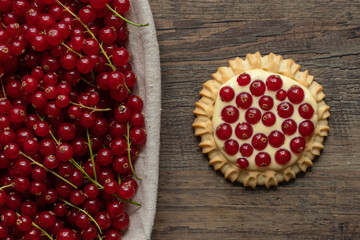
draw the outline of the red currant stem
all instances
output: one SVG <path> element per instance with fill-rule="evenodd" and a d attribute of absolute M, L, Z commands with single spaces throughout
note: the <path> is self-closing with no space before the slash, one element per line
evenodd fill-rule
<path fill-rule="evenodd" d="M 79 57 L 82 58 L 83 56 L 79 53 L 77 52 L 73 49 L 67 45 L 63 42 L 60 43 L 67 48 L 67 49 L 75 54 Z"/>
<path fill-rule="evenodd" d="M 78 207 L 79 206 L 74 205 L 67 201 L 61 198 L 57 198 L 60 200 L 65 203 L 65 204 L 70 206 L 82 212 L 87 215 L 96 226 L 101 234 L 102 234 L 101 228 L 100 227 L 93 217 L 87 212 L 83 209 Z"/>
<path fill-rule="evenodd" d="M 142 179 L 137 176 L 134 170 L 132 163 L 130 151 L 130 144 L 131 146 L 129 135 L 130 137 L 130 125 L 131 124 L 127 123 L 127 133 L 126 137 L 127 143 L 127 147 L 128 157 L 131 169 L 133 174 L 134 174 L 135 178 L 139 180 L 140 181 L 142 181 Z"/>
<path fill-rule="evenodd" d="M 91 36 L 91 37 L 99 43 L 101 51 L 108 61 L 113 71 L 116 71 L 116 69 L 114 65 L 112 63 L 109 57 L 103 47 L 102 44 L 100 44 L 98 40 L 93 33 L 88 27 L 86 24 L 81 21 L 81 19 L 68 8 L 62 3 L 58 0 L 55 1 L 60 5 L 76 19 L 86 30 Z"/>
<path fill-rule="evenodd" d="M 62 143 L 58 140 L 57 140 L 51 130 L 49 130 L 49 133 L 54 141 L 55 141 L 57 145 L 60 145 Z"/>
<path fill-rule="evenodd" d="M 40 116 L 40 114 L 35 110 L 36 115 L 38 116 L 41 121 L 44 121 L 44 118 Z"/>
<path fill-rule="evenodd" d="M 85 79 L 84 78 L 80 78 L 80 80 L 81 80 L 87 84 L 91 86 L 96 86 Z"/>
<path fill-rule="evenodd" d="M 122 183 L 121 182 L 121 177 L 120 173 L 117 174 L 118 178 L 118 184 Z"/>
<path fill-rule="evenodd" d="M 129 203 L 137 206 L 143 206 L 141 204 L 136 202 L 136 201 L 131 200 L 121 199 L 121 200 Z"/>
<path fill-rule="evenodd" d="M 71 104 L 78 106 L 82 108 L 88 109 L 94 111 L 92 112 L 101 111 L 109 111 L 113 110 L 111 108 L 101 109 L 94 108 L 86 106 L 80 103 L 81 104 L 70 101 Z"/>
<path fill-rule="evenodd" d="M 75 166 L 73 167 L 75 167 L 83 173 L 86 178 L 98 187 L 99 190 L 103 189 L 103 186 L 98 182 L 91 178 L 81 166 L 72 158 L 69 162 Z"/>
<path fill-rule="evenodd" d="M 117 16 L 124 20 L 126 22 L 137 27 L 144 27 L 149 25 L 148 23 L 146 24 L 137 24 L 125 18 L 117 12 L 116 13 L 116 8 L 114 9 L 110 6 L 107 3 L 106 7 Z"/>
<path fill-rule="evenodd" d="M 94 71 L 92 69 L 91 72 L 93 82 L 95 82 L 96 78 L 95 77 Z"/>
<path fill-rule="evenodd" d="M 6 30 L 7 28 L 7 27 L 3 22 L 2 25 Z"/>
<path fill-rule="evenodd" d="M 74 188 L 77 189 L 77 186 L 76 186 L 61 176 L 55 172 L 47 168 L 43 165 L 38 162 L 29 156 L 24 153 L 20 151 L 19 154 L 30 160 L 32 163 L 42 168 L 51 173 L 65 182 Z"/>
<path fill-rule="evenodd" d="M 4 98 L 7 98 L 4 85 L 3 82 L 3 80 L 1 76 L 0 79 L 2 91 Z"/>
<path fill-rule="evenodd" d="M 2 190 L 10 187 L 14 187 L 15 185 L 15 183 L 10 183 L 12 184 L 5 185 L 1 187 L 0 186 L 0 190 Z"/>
<path fill-rule="evenodd" d="M 40 230 L 42 233 L 44 235 L 48 238 L 52 240 L 54 240 L 52 236 L 39 226 L 35 223 L 32 221 L 32 226 Z M 17 217 L 18 217 L 22 216 L 17 212 L 16 211 Z"/>
<path fill-rule="evenodd" d="M 89 150 L 92 163 L 94 175 L 94 180 L 97 181 L 97 176 L 96 172 L 95 163 L 94 157 L 92 149 L 90 137 L 89 130 L 90 129 L 86 128 L 86 131 L 88 143 Z"/>

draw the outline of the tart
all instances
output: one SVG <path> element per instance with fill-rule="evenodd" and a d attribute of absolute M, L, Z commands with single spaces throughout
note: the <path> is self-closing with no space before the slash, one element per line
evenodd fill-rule
<path fill-rule="evenodd" d="M 208 154 L 210 165 L 223 173 L 225 178 L 242 183 L 245 187 L 249 186 L 254 188 L 258 185 L 277 186 L 279 182 L 292 180 L 301 171 L 305 172 L 307 168 L 312 166 L 314 157 L 320 154 L 324 139 L 328 134 L 329 129 L 327 119 L 330 115 L 329 108 L 323 100 L 325 96 L 321 87 L 307 71 L 300 71 L 300 66 L 290 59 L 283 59 L 280 55 L 270 54 L 262 57 L 258 52 L 254 54 L 247 54 L 246 59 L 237 58 L 229 61 L 229 67 L 220 67 L 216 73 L 212 74 L 212 79 L 203 84 L 203 88 L 200 93 L 201 99 L 196 103 L 194 112 L 196 118 L 193 124 L 195 135 L 201 137 L 200 145 L 204 154 Z"/>

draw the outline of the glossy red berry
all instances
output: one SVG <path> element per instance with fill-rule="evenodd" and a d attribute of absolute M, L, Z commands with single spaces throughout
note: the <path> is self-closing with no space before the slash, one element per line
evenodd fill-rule
<path fill-rule="evenodd" d="M 236 122 L 239 118 L 239 110 L 233 106 L 229 105 L 229 106 L 224 107 L 221 113 L 222 120 L 228 123 L 232 123 Z"/>
<path fill-rule="evenodd" d="M 253 128 L 252 127 L 249 123 L 244 122 L 236 125 L 235 131 L 235 135 L 240 139 L 248 139 L 252 136 L 253 132 Z"/>
<path fill-rule="evenodd" d="M 81 126 L 86 127 L 84 128 L 89 128 L 93 127 L 96 123 L 96 118 L 95 114 L 89 111 L 84 111 L 81 116 L 80 118 L 80 122 Z"/>
<path fill-rule="evenodd" d="M 251 94 L 258 97 L 259 96 L 263 95 L 265 92 L 266 88 L 264 82 L 260 80 L 256 80 L 252 82 L 250 86 L 250 90 Z"/>
<path fill-rule="evenodd" d="M 104 43 L 107 44 L 111 44 L 115 41 L 117 36 L 116 33 L 115 29 L 111 27 L 103 27 L 99 32 L 99 40 Z M 121 66 L 123 65 L 117 65 L 116 62 L 118 61 L 118 53 L 115 53 L 116 57 L 117 55 L 117 59 L 115 60 L 113 59 L 114 64 L 116 64 L 117 66 Z"/>
<path fill-rule="evenodd" d="M 143 104 L 143 100 L 139 97 L 135 95 L 130 95 L 126 102 L 126 106 L 128 106 L 133 113 L 136 112 L 141 112 L 143 108 L 144 102 Z"/>
<path fill-rule="evenodd" d="M 111 218 L 118 218 L 122 216 L 124 214 L 125 208 L 123 203 L 116 201 L 111 201 L 107 206 L 107 212 Z"/>
<path fill-rule="evenodd" d="M 125 78 L 123 74 L 119 71 L 114 71 L 109 74 L 108 83 L 109 88 L 115 90 L 119 88 L 124 85 L 125 81 Z"/>
<path fill-rule="evenodd" d="M 245 113 L 245 119 L 248 123 L 253 124 L 255 124 L 259 122 L 261 118 L 261 114 L 260 110 L 259 110 L 256 108 L 249 108 Z"/>
<path fill-rule="evenodd" d="M 285 137 L 284 134 L 279 131 L 275 130 L 271 132 L 268 137 L 269 143 L 272 147 L 277 148 L 283 145 L 285 141 Z"/>
<path fill-rule="evenodd" d="M 40 213 L 39 221 L 39 225 L 44 228 L 46 229 L 50 228 L 55 225 L 56 220 L 56 216 L 55 215 L 52 211 L 44 211 Z"/>
<path fill-rule="evenodd" d="M 216 129 L 216 135 L 219 139 L 224 140 L 226 140 L 230 138 L 232 134 L 232 129 L 230 125 L 226 123 L 223 123 L 219 125 Z"/>
<path fill-rule="evenodd" d="M 236 163 L 238 167 L 243 168 L 247 168 L 249 165 L 249 163 L 247 159 L 245 158 L 238 158 Z"/>
<path fill-rule="evenodd" d="M 105 7 L 108 2 L 108 0 L 89 0 L 91 6 L 95 8 L 96 9 L 100 9 L 105 8 Z"/>
<path fill-rule="evenodd" d="M 251 142 L 253 146 L 255 149 L 260 151 L 266 148 L 266 147 L 268 143 L 268 139 L 266 135 L 262 133 L 258 133 L 254 135 Z"/>
<path fill-rule="evenodd" d="M 251 79 L 250 75 L 246 73 L 242 73 L 242 75 L 241 73 L 237 79 L 237 83 L 238 81 L 239 86 L 245 86 L 249 84 L 251 80 Z"/>
<path fill-rule="evenodd" d="M 32 220 L 29 216 L 25 215 L 21 215 L 21 217 L 20 215 L 16 221 L 16 227 L 18 230 L 23 232 L 28 231 L 31 229 L 32 225 Z"/>
<path fill-rule="evenodd" d="M 35 92 L 38 87 L 38 82 L 36 78 L 30 75 L 25 75 L 22 79 L 22 88 L 25 92 L 30 93 Z"/>
<path fill-rule="evenodd" d="M 272 109 L 273 105 L 274 105 L 274 101 L 273 101 L 272 97 L 265 95 L 263 96 L 259 99 L 259 107 L 262 109 L 267 111 Z"/>
<path fill-rule="evenodd" d="M 130 138 L 131 142 L 137 145 L 145 144 L 147 137 L 146 131 L 142 128 L 132 128 L 130 131 Z"/>
<path fill-rule="evenodd" d="M 314 125 L 311 121 L 307 120 L 304 121 L 299 124 L 299 132 L 301 136 L 306 137 L 312 135 L 312 134 L 314 131 Z"/>
<path fill-rule="evenodd" d="M 130 165 L 129 160 L 127 156 L 118 156 L 120 157 L 115 157 L 113 161 L 112 162 L 113 167 L 114 171 L 123 174 L 130 170 Z"/>
<path fill-rule="evenodd" d="M 129 10 L 130 6 L 130 1 L 128 0 L 114 0 L 114 6 L 116 7 L 116 11 L 121 14 L 124 14 Z"/>
<path fill-rule="evenodd" d="M 219 93 L 221 100 L 225 102 L 229 102 L 234 98 L 235 94 L 235 92 L 233 88 L 229 86 L 224 86 L 226 87 L 221 88 Z"/>
<path fill-rule="evenodd" d="M 44 137 L 48 135 L 49 133 L 49 125 L 48 123 L 43 121 L 40 121 L 36 123 L 33 127 L 33 129 L 36 135 L 40 137 Z"/>
<path fill-rule="evenodd" d="M 116 66 L 120 67 L 128 63 L 128 62 L 130 58 L 129 52 L 124 48 L 117 48 L 112 51 L 112 58 L 113 62 Z M 116 32 L 115 34 L 115 40 L 116 38 Z"/>
<path fill-rule="evenodd" d="M 239 144 L 236 140 L 230 139 L 229 139 L 225 141 L 224 146 L 224 150 L 228 155 L 232 156 L 236 154 L 239 150 Z"/>
<path fill-rule="evenodd" d="M 135 194 L 136 190 L 134 185 L 130 182 L 121 182 L 119 186 L 117 192 L 117 193 L 119 196 L 119 197 L 127 200 L 132 199 Z"/>
<path fill-rule="evenodd" d="M 271 158 L 269 154 L 265 152 L 259 152 L 255 157 L 255 162 L 258 167 L 266 167 L 270 165 L 271 163 Z"/>
<path fill-rule="evenodd" d="M 70 144 L 66 143 L 61 143 L 56 149 L 55 155 L 58 160 L 62 162 L 65 162 L 70 160 L 73 156 L 74 155 L 73 148 Z"/>
<path fill-rule="evenodd" d="M 62 229 L 58 232 L 56 236 L 56 240 L 76 240 L 75 238 L 75 234 L 72 230 L 65 228 Z"/>
<path fill-rule="evenodd" d="M 109 228 L 110 228 L 111 224 L 110 216 L 105 212 L 103 211 L 99 211 L 101 212 L 98 212 L 94 218 L 96 222 L 97 222 L 101 229 L 101 230 L 105 230 Z"/>
<path fill-rule="evenodd" d="M 283 83 L 281 77 L 278 75 L 273 75 L 269 76 L 266 80 L 266 83 L 267 89 L 273 91 L 277 91 L 282 87 Z"/>
<path fill-rule="evenodd" d="M 73 204 L 78 205 L 82 204 L 85 201 L 85 197 L 84 193 L 80 190 L 75 190 L 71 193 L 70 197 L 70 200 Z"/>
<path fill-rule="evenodd" d="M 241 93 L 237 95 L 236 99 L 236 103 L 237 107 L 243 109 L 247 109 L 251 106 L 253 101 L 252 97 L 249 93 L 245 92 L 241 92 Z"/>
<path fill-rule="evenodd" d="M 279 116 L 283 118 L 287 118 L 291 117 L 294 111 L 294 108 L 291 103 L 285 102 L 281 103 L 280 103 L 277 108 L 277 112 Z"/>
<path fill-rule="evenodd" d="M 292 139 L 290 143 L 290 147 L 291 151 L 297 154 L 303 152 L 305 148 L 306 142 L 305 138 L 301 137 L 296 137 Z"/>
<path fill-rule="evenodd" d="M 300 105 L 298 110 L 301 117 L 305 119 L 311 119 L 313 117 L 314 111 L 313 107 L 309 104 L 307 103 L 303 103 L 305 104 Z"/>
<path fill-rule="evenodd" d="M 251 144 L 245 143 L 240 146 L 240 151 L 241 155 L 245 157 L 249 157 L 251 156 L 253 152 L 253 148 Z"/>
<path fill-rule="evenodd" d="M 107 179 L 103 185 L 104 189 L 105 192 L 111 194 L 115 194 L 117 192 L 118 186 L 117 182 L 115 180 L 111 179 Z"/>
<path fill-rule="evenodd" d="M 58 137 L 63 141 L 67 141 L 66 142 L 71 140 L 74 139 L 74 138 L 76 134 L 76 129 L 74 125 L 70 123 L 66 122 L 62 122 L 58 127 L 57 132 Z"/>
<path fill-rule="evenodd" d="M 275 161 L 280 165 L 285 165 L 289 163 L 291 159 L 291 154 L 288 150 L 284 149 L 282 149 L 278 150 L 275 154 Z"/>
<path fill-rule="evenodd" d="M 11 122 L 17 124 L 25 121 L 27 113 L 25 108 L 19 105 L 17 106 L 12 107 L 8 113 L 9 118 Z"/>
<path fill-rule="evenodd" d="M 93 22 L 96 18 L 96 13 L 95 9 L 90 6 L 86 6 L 82 8 L 81 8 L 79 12 L 79 16 L 81 20 L 82 21 L 87 24 Z"/>
<path fill-rule="evenodd" d="M 304 91 L 300 86 L 294 85 L 290 87 L 287 92 L 288 99 L 289 99 L 291 103 L 296 104 L 297 104 L 301 103 L 304 99 Z"/>
<path fill-rule="evenodd" d="M 291 119 L 288 119 L 284 121 L 281 126 L 283 133 L 287 135 L 291 135 L 295 133 L 297 129 L 297 125 L 295 121 Z"/>
<path fill-rule="evenodd" d="M 276 95 L 276 99 L 280 101 L 281 101 L 285 100 L 287 96 L 287 92 L 285 90 L 281 89 L 277 91 Z"/>
<path fill-rule="evenodd" d="M 269 127 L 274 125 L 276 121 L 276 117 L 274 113 L 270 112 L 265 112 L 262 117 L 262 122 L 265 126 Z"/>

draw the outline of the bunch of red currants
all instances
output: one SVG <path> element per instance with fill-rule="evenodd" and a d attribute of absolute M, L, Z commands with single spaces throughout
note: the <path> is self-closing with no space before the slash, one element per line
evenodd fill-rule
<path fill-rule="evenodd" d="M 81 239 L 88 240 L 96 239 L 119 240 L 129 227 L 129 217 L 125 210 L 128 204 L 141 205 L 132 199 L 137 191 L 139 178 L 134 171 L 134 165 L 140 148 L 146 141 L 146 132 L 144 128 L 143 100 L 132 93 L 136 83 L 136 77 L 129 62 L 129 53 L 125 46 L 128 38 L 127 24 L 146 26 L 133 23 L 124 17 L 130 6 L 130 0 L 0 0 L 0 141 L 0 239 L 13 240 L 17 239 L 32 240 L 44 239 L 73 240 Z"/>

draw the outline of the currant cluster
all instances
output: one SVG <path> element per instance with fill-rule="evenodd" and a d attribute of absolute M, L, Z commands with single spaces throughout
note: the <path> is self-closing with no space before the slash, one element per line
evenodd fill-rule
<path fill-rule="evenodd" d="M 241 157 L 237 159 L 237 165 L 241 168 L 246 168 L 250 165 L 247 158 L 252 156 L 255 150 L 259 151 L 254 158 L 255 164 L 259 167 L 265 167 L 270 165 L 273 157 L 278 164 L 285 165 L 289 163 L 293 154 L 300 154 L 305 148 L 306 142 L 305 138 L 313 134 L 314 130 L 314 125 L 311 120 L 314 114 L 314 109 L 309 103 L 305 102 L 305 94 L 303 89 L 299 86 L 293 85 L 286 90 L 282 89 L 283 85 L 283 81 L 279 75 L 272 75 L 267 77 L 265 81 L 261 80 L 252 80 L 250 74 L 244 73 L 237 78 L 237 84 L 241 87 L 248 87 L 249 91 L 242 91 L 235 96 L 235 90 L 230 86 L 225 86 L 220 89 L 219 94 L 221 100 L 226 103 L 234 101 L 236 106 L 230 104 L 223 107 L 220 114 L 223 121 L 216 129 L 216 136 L 224 142 L 223 148 L 227 155 L 233 156 L 240 152 Z M 270 127 L 274 129 L 267 135 L 261 132 L 257 132 L 256 127 L 260 122 L 266 127 Z M 300 136 L 293 137 L 290 141 L 289 146 L 284 146 L 286 136 L 293 136 L 297 131 Z M 268 145 L 276 149 L 275 154 L 271 157 L 269 153 L 264 151 Z M 296 109 L 301 120 L 298 124 L 292 117 Z M 240 118 L 240 111 L 243 111 L 245 121 L 237 123 Z M 275 122 L 281 120 L 281 129 L 276 129 Z M 275 98 L 275 99 L 269 95 L 265 95 L 268 90 Z M 242 145 L 238 142 L 245 141 Z M 233 128 L 230 124 L 236 124 Z M 234 132 L 236 138 L 232 137 Z"/>
<path fill-rule="evenodd" d="M 12 240 L 17 239 L 31 240 L 37 239 L 75 240 L 80 239 L 89 240 L 96 239 L 119 240 L 128 227 L 130 220 L 125 208 L 129 204 L 141 205 L 132 200 L 138 187 L 138 178 L 134 171 L 134 165 L 140 148 L 146 141 L 146 133 L 144 129 L 143 102 L 139 96 L 134 95 L 132 91 L 137 82 L 129 61 L 129 53 L 125 47 L 128 37 L 127 23 L 142 26 L 131 22 L 122 16 L 129 10 L 130 0 L 0 0 L 0 79 L 1 83 L 0 104 L 0 239 Z"/>

